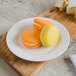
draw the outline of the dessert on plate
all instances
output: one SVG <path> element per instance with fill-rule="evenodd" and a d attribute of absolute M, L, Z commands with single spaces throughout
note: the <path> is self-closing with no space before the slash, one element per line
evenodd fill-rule
<path fill-rule="evenodd" d="M 33 25 L 34 29 L 29 29 L 24 31 L 22 34 L 21 38 L 24 45 L 29 48 L 37 48 L 38 47 L 42 44 L 44 46 L 49 47 L 55 45 L 57 43 L 59 36 L 59 29 L 54 25 L 52 25 L 54 24 L 50 22 L 42 19 L 36 19 L 38 18 L 34 19 L 34 24 Z"/>
<path fill-rule="evenodd" d="M 52 46 L 56 44 L 58 40 L 59 36 L 59 30 L 56 26 L 52 25 L 46 25 L 42 30 L 40 35 L 41 43 L 45 46 Z"/>
<path fill-rule="evenodd" d="M 41 31 L 44 26 L 48 25 L 52 25 L 54 24 L 50 22 L 42 19 L 35 18 L 34 21 L 33 27 L 36 29 Z"/>
<path fill-rule="evenodd" d="M 23 43 L 26 47 L 31 48 L 36 48 L 40 46 L 41 45 L 40 36 L 40 31 L 39 31 L 35 29 L 29 29 L 25 31 L 24 31 L 21 37 Z"/>

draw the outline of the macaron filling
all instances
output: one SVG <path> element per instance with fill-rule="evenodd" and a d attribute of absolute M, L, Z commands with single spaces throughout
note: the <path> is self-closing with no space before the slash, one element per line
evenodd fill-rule
<path fill-rule="evenodd" d="M 47 26 L 43 31 L 42 39 L 44 44 L 45 44 L 45 41 L 43 36 L 44 36 L 46 29 L 50 26 Z"/>
<path fill-rule="evenodd" d="M 35 25 L 42 27 L 41 25 L 34 22 Z"/>
<path fill-rule="evenodd" d="M 40 44 L 40 42 L 32 44 L 26 43 L 24 41 L 25 46 L 26 45 L 34 46 Z"/>

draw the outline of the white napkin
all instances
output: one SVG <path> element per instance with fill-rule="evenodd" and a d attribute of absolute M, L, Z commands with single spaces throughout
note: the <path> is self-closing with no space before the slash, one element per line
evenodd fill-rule
<path fill-rule="evenodd" d="M 76 5 L 76 0 L 68 0 L 69 4 L 68 4 L 66 12 L 68 12 L 69 8 L 75 7 Z"/>
<path fill-rule="evenodd" d="M 70 59 L 74 65 L 76 69 L 76 54 L 72 54 L 71 56 L 70 54 Z"/>

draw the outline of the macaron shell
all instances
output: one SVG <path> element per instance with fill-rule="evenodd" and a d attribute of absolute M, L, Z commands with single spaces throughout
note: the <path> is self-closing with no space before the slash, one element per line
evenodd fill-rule
<path fill-rule="evenodd" d="M 39 31 L 35 29 L 29 29 L 25 31 L 24 31 L 21 37 L 23 43 L 26 47 L 33 48 L 40 46 L 40 35 L 40 31 Z M 39 44 L 37 44 L 38 42 Z M 27 44 L 26 45 L 26 43 L 27 43 Z M 30 45 L 31 44 L 33 45 Z M 34 45 L 35 44 L 37 45 Z"/>
<path fill-rule="evenodd" d="M 38 18 L 34 19 L 34 22 L 41 25 L 41 26 L 52 25 L 54 24 L 50 22 L 42 19 L 36 19 Z"/>
<path fill-rule="evenodd" d="M 24 31 L 22 35 L 22 40 L 26 43 L 32 44 L 33 42 L 33 44 L 36 43 L 40 42 L 40 36 L 39 38 L 40 34 L 40 31 L 39 31 L 35 29 L 29 29 L 25 31 Z"/>
<path fill-rule="evenodd" d="M 53 26 L 50 30 L 50 27 L 46 30 L 44 36 L 44 40 L 47 46 L 52 46 L 56 44 L 58 40 L 59 36 L 59 31 L 57 27 L 55 26 Z"/>

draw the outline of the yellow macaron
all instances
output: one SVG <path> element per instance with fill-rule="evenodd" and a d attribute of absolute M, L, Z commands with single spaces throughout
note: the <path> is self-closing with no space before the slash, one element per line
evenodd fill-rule
<path fill-rule="evenodd" d="M 52 46 L 56 44 L 58 40 L 59 36 L 59 30 L 56 26 L 52 25 L 46 25 L 42 30 L 40 36 L 41 43 L 45 46 Z"/>

